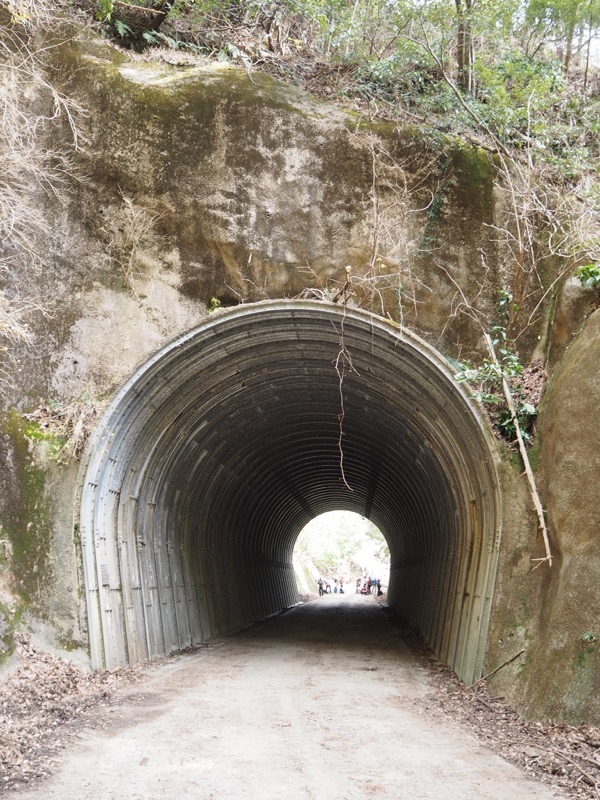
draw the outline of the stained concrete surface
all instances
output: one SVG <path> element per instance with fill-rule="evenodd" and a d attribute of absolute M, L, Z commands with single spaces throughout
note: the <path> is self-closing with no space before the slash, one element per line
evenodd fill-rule
<path fill-rule="evenodd" d="M 24 800 L 52 798 L 87 800 L 157 800 L 161 798 L 246 798 L 301 800 L 356 800 L 371 796 L 384 800 L 545 800 L 561 796 L 523 776 L 516 768 L 497 757 L 453 723 L 428 707 L 427 696 L 431 690 L 426 673 L 407 649 L 396 629 L 372 597 L 347 594 L 325 596 L 198 652 L 173 659 L 151 669 L 141 682 L 126 690 L 123 704 L 113 709 L 107 725 L 83 732 L 53 777 L 34 790 L 19 791 L 10 796 Z"/>

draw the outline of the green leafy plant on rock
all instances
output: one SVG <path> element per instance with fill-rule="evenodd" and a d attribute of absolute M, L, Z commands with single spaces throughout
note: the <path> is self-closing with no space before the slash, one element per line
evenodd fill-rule
<path fill-rule="evenodd" d="M 510 443 L 516 443 L 518 422 L 524 442 L 528 444 L 532 443 L 532 425 L 537 413 L 536 407 L 524 397 L 522 381 L 524 370 L 512 342 L 508 339 L 506 329 L 502 326 L 494 326 L 491 331 L 490 342 L 496 356 L 485 357 L 479 366 L 475 367 L 465 363 L 455 377 L 458 382 L 467 382 L 473 390 L 474 397 L 486 408 L 497 434 Z M 504 381 L 509 385 L 516 411 L 516 421 L 503 390 Z"/>
<path fill-rule="evenodd" d="M 474 395 L 491 412 L 492 422 L 496 421 L 496 429 L 505 436 L 514 431 L 514 440 L 518 446 L 537 516 L 545 547 L 545 557 L 533 559 L 538 565 L 545 563 L 552 566 L 552 556 L 544 511 L 527 451 L 526 443 L 531 437 L 527 428 L 535 416 L 535 407 L 524 399 L 522 382 L 523 368 L 519 361 L 513 342 L 508 338 L 505 326 L 499 325 L 492 328 L 492 335 L 485 330 L 483 318 L 467 299 L 461 289 L 457 286 L 465 306 L 465 313 L 480 327 L 489 353 L 478 368 L 465 364 L 455 377 L 459 381 L 466 381 L 470 386 Z M 498 310 L 504 322 L 508 322 L 513 305 L 511 294 L 504 290 L 500 293 Z"/>
<path fill-rule="evenodd" d="M 600 266 L 593 264 L 590 264 L 579 267 L 577 271 L 577 275 L 579 278 L 583 287 L 590 288 L 595 288 L 600 287 Z"/>

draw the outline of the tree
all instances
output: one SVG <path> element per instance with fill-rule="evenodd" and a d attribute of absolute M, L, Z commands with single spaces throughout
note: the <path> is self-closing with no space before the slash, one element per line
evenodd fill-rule
<path fill-rule="evenodd" d="M 575 55 L 586 49 L 588 64 L 591 40 L 600 27 L 600 0 L 530 0 L 527 6 L 525 19 L 528 26 L 537 33 L 538 40 L 531 55 L 535 55 L 544 44 L 555 44 L 566 71 L 568 71 Z"/>
<path fill-rule="evenodd" d="M 457 65 L 458 83 L 465 92 L 471 93 L 473 86 L 473 63 L 474 59 L 472 33 L 472 16 L 474 0 L 455 0 L 457 19 L 457 43 L 456 47 L 457 57 Z"/>

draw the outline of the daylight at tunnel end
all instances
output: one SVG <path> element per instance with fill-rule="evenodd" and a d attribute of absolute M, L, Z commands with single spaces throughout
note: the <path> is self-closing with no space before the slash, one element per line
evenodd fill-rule
<path fill-rule="evenodd" d="M 213 313 L 201 325 L 162 348 L 135 372 L 113 399 L 88 446 L 82 473 L 80 522 L 89 636 L 93 664 L 106 667 L 146 660 L 228 633 L 298 602 L 292 559 L 295 541 L 307 521 L 327 511 L 342 509 L 362 514 L 382 531 L 390 547 L 391 565 L 388 604 L 420 632 L 438 657 L 467 682 L 481 675 L 498 556 L 500 497 L 491 439 L 478 408 L 441 354 L 410 331 L 362 310 L 314 301 L 268 301 Z"/>

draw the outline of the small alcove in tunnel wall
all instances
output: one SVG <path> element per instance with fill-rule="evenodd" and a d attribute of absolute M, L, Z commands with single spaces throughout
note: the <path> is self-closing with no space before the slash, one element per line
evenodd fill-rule
<path fill-rule="evenodd" d="M 389 605 L 419 630 L 436 654 L 466 681 L 479 677 L 482 667 L 498 552 L 499 492 L 492 454 L 479 413 L 441 355 L 413 334 L 367 312 L 312 301 L 269 301 L 214 313 L 197 328 L 171 342 L 140 367 L 114 398 L 88 446 L 81 492 L 81 531 L 90 646 L 94 665 L 108 667 L 145 660 L 230 632 L 298 602 L 293 566 L 293 547 L 306 522 L 327 511 L 344 508 L 370 519 L 384 535 L 390 548 Z"/>

